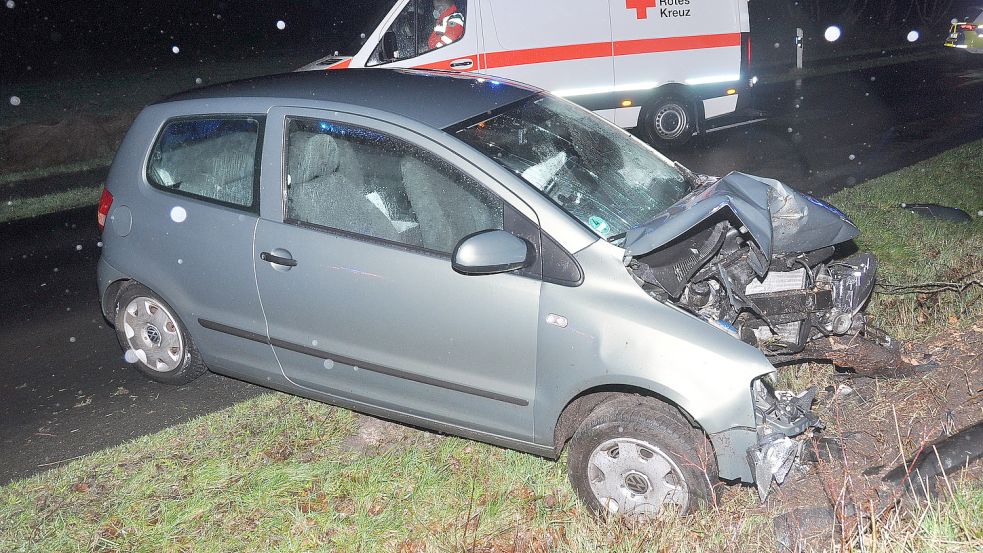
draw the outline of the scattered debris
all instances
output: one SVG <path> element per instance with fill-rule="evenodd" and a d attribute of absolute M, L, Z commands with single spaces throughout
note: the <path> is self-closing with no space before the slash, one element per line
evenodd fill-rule
<path fill-rule="evenodd" d="M 943 475 L 948 476 L 983 457 L 983 422 L 979 422 L 950 436 L 938 440 L 921 449 L 911 458 L 889 471 L 881 480 L 895 486 L 902 486 L 917 497 L 923 497 L 934 489 L 933 482 L 935 478 Z"/>
<path fill-rule="evenodd" d="M 932 203 L 917 203 L 913 204 L 901 203 L 898 207 L 919 215 L 930 218 L 955 222 L 967 222 L 971 221 L 971 216 L 961 209 L 941 205 Z"/>

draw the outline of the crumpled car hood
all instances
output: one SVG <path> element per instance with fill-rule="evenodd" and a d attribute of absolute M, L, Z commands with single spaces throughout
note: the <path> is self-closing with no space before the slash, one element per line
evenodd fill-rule
<path fill-rule="evenodd" d="M 768 260 L 775 254 L 807 252 L 853 239 L 860 233 L 857 227 L 840 211 L 825 202 L 791 189 L 777 180 L 758 177 L 737 172 L 733 172 L 714 183 L 697 189 L 649 221 L 626 232 L 624 245 L 627 258 L 646 254 L 668 244 L 722 209 L 729 209 L 746 229 Z"/>

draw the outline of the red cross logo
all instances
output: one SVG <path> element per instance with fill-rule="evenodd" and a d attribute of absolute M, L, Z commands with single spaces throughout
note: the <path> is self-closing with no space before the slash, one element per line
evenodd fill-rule
<path fill-rule="evenodd" d="M 656 0 L 626 0 L 626 9 L 635 9 L 637 19 L 647 19 L 647 8 L 656 8 Z"/>

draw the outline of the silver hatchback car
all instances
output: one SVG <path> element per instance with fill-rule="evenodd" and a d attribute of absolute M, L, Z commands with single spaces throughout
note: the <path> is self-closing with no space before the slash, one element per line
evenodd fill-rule
<path fill-rule="evenodd" d="M 556 459 L 567 444 L 570 481 L 581 499 L 594 511 L 646 516 L 669 506 L 685 513 L 710 500 L 719 479 L 756 483 L 763 494 L 791 468 L 802 442 L 790 439 L 819 424 L 810 410 L 812 393 L 775 392 L 772 360 L 804 351 L 816 337 L 858 333 L 876 269 L 869 254 L 833 261 L 833 246 L 858 234 L 853 224 L 834 208 L 773 181 L 736 173 L 718 179 L 692 173 L 593 113 L 526 85 L 439 72 L 368 70 L 286 74 L 197 89 L 148 106 L 139 115 L 117 153 L 98 212 L 105 237 L 98 275 L 105 316 L 114 324 L 127 361 L 160 383 L 186 384 L 208 369 L 258 384 L 399 421 Z"/>

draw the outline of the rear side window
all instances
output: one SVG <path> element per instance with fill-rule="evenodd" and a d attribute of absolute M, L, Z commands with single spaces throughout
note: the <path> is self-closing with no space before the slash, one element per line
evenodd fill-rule
<path fill-rule="evenodd" d="M 175 193 L 199 198 L 230 206 L 250 208 L 255 211 L 258 207 L 258 177 L 257 162 L 261 120 L 253 117 L 212 117 L 173 120 L 165 124 L 153 148 L 147 168 L 147 179 L 154 187 Z"/>

